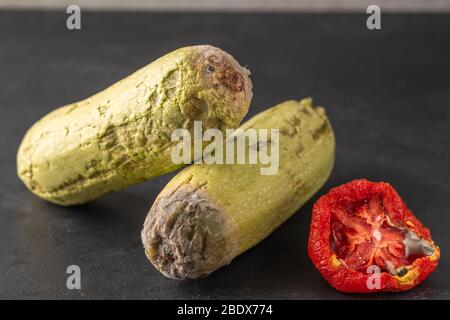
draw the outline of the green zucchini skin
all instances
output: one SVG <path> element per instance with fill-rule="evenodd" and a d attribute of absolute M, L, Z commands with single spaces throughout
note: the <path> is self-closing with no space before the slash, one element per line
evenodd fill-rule
<path fill-rule="evenodd" d="M 152 264 L 167 277 L 177 279 L 194 279 L 205 276 L 217 269 L 231 262 L 234 258 L 260 242 L 290 217 L 323 186 L 332 171 L 335 155 L 335 137 L 330 123 L 322 106 L 314 108 L 312 99 L 304 99 L 300 101 L 287 101 L 258 114 L 241 126 L 242 130 L 253 129 L 279 129 L 279 142 L 271 142 L 279 145 L 279 171 L 272 175 L 262 175 L 260 169 L 265 166 L 261 164 L 206 164 L 192 165 L 179 172 L 160 193 L 151 208 L 144 223 L 142 238 L 146 255 Z"/>
<path fill-rule="evenodd" d="M 160 58 L 102 91 L 84 100 L 63 106 L 49 113 L 31 127 L 25 135 L 17 153 L 17 166 L 18 176 L 33 193 L 46 200 L 61 205 L 83 204 L 109 192 L 127 187 L 177 169 L 181 166 L 171 162 L 171 148 L 175 143 L 171 141 L 171 133 L 178 128 L 192 129 L 194 121 L 202 121 L 204 129 L 213 128 L 237 128 L 248 110 L 252 97 L 252 86 L 247 69 L 240 66 L 232 56 L 218 48 L 207 45 L 201 45 L 178 49 Z"/>

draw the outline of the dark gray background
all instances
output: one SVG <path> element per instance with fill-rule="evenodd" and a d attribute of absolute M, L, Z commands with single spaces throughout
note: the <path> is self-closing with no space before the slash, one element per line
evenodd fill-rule
<path fill-rule="evenodd" d="M 68 31 L 65 27 L 66 13 L 62 12 L 4 12 L 0 13 L 0 165 L 0 298 L 138 298 L 142 299 L 181 298 L 254 298 L 314 299 L 389 298 L 397 299 L 424 298 L 450 298 L 449 251 L 450 153 L 450 15 L 382 15 L 382 31 L 367 31 L 364 14 L 221 14 L 83 13 L 81 31 Z M 16 176 L 15 155 L 22 136 L 33 123 L 55 107 L 84 98 L 113 83 L 165 53 L 182 46 L 205 43 L 216 45 L 226 50 L 251 69 L 255 95 L 249 116 L 282 101 L 310 96 L 326 107 L 337 137 L 336 167 L 326 186 L 293 217 L 263 242 L 236 259 L 228 266 L 199 281 L 179 282 L 164 278 L 146 261 L 140 238 L 140 230 L 147 212 L 158 193 L 174 174 L 167 175 L 78 207 L 65 208 L 46 203 L 29 192 Z M 366 178 L 391 182 L 412 210 L 432 232 L 433 237 L 442 250 L 440 265 L 427 281 L 409 292 L 363 296 L 338 293 L 323 280 L 308 258 L 306 248 L 312 203 L 330 188 L 356 178 Z M 82 291 L 66 290 L 66 267 L 72 264 L 80 265 L 82 272 Z"/>

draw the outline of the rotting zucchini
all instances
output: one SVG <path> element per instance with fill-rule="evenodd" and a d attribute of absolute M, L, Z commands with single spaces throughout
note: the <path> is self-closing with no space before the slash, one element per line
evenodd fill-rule
<path fill-rule="evenodd" d="M 290 101 L 282 103 L 257 115 L 241 126 L 245 130 L 251 128 L 279 129 L 279 169 L 276 175 L 262 175 L 260 171 L 261 164 L 212 164 L 193 165 L 184 169 L 168 183 L 156 199 L 147 216 L 142 232 L 142 239 L 147 257 L 158 270 L 168 277 L 176 279 L 195 279 L 209 274 L 264 239 L 302 206 L 325 183 L 331 172 L 334 162 L 335 139 L 332 128 L 323 108 L 314 108 L 311 98 L 300 101 Z"/>
<path fill-rule="evenodd" d="M 237 127 L 247 112 L 252 98 L 252 86 L 247 69 L 240 66 L 232 56 L 215 47 L 203 45 L 178 49 L 160 58 L 106 89 L 84 100 L 61 107 L 46 115 L 28 130 L 18 150 L 17 159 L 18 175 L 29 189 L 41 198 L 60 205 L 82 204 L 111 191 L 117 190 L 174 170 L 182 165 L 172 163 L 170 151 L 172 147 L 171 134 L 176 128 L 192 128 L 194 121 L 202 121 L 204 128 L 218 128 L 222 130 Z"/>

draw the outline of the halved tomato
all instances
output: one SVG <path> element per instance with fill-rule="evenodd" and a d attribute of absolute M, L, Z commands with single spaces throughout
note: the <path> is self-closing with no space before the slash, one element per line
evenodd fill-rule
<path fill-rule="evenodd" d="M 326 280 L 339 291 L 350 292 L 402 291 L 410 289 L 422 281 L 436 268 L 440 255 L 439 247 L 431 239 L 430 233 L 406 206 L 400 197 L 390 184 L 382 182 L 372 182 L 363 179 L 353 181 L 333 189 L 314 204 L 308 248 L 310 258 Z"/>

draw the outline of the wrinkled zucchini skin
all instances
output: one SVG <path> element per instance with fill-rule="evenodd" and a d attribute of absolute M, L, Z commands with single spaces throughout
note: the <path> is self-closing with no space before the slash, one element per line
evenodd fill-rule
<path fill-rule="evenodd" d="M 178 128 L 192 129 L 194 121 L 203 121 L 204 128 L 236 128 L 246 114 L 252 97 L 252 87 L 248 71 L 237 63 L 232 56 L 215 47 L 205 45 L 182 48 L 169 53 L 102 91 L 84 100 L 61 107 L 46 115 L 29 129 L 22 141 L 17 154 L 17 165 L 18 175 L 29 189 L 41 198 L 60 205 L 72 205 L 85 203 L 111 191 L 118 190 L 180 168 L 171 161 L 171 133 Z"/>
<path fill-rule="evenodd" d="M 211 165 L 205 164 L 189 166 L 178 173 L 159 194 L 148 214 L 142 232 L 142 239 L 147 257 L 158 270 L 168 277 L 176 279 L 193 279 L 205 276 L 224 265 L 265 238 L 291 216 L 324 185 L 332 170 L 335 156 L 335 137 L 329 121 L 322 107 L 314 108 L 312 99 L 304 99 L 300 101 L 288 101 L 262 112 L 243 124 L 241 129 L 279 129 L 279 171 L 273 175 L 262 175 L 260 169 L 264 165 L 238 164 Z"/>

